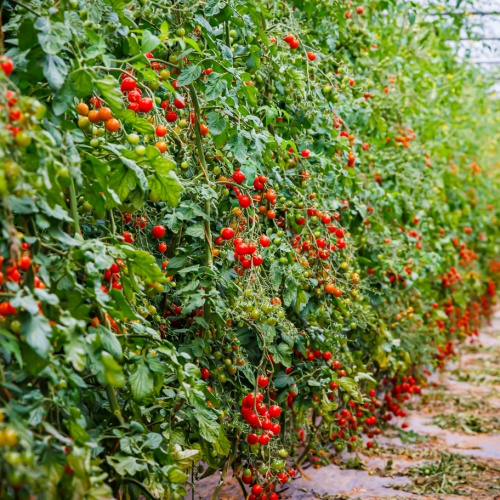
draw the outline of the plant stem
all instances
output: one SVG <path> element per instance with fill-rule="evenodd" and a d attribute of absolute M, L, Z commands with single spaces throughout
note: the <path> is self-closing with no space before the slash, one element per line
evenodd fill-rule
<path fill-rule="evenodd" d="M 224 486 L 224 482 L 234 457 L 239 441 L 239 434 L 233 444 L 232 448 L 225 466 L 222 472 L 221 477 L 218 484 L 211 497 L 211 500 L 217 500 L 220 492 L 223 486 Z"/>
<path fill-rule="evenodd" d="M 124 482 L 128 482 L 133 484 L 139 488 L 144 492 L 146 496 L 153 500 L 157 500 L 157 498 L 140 482 L 132 478 L 126 477 L 124 477 L 123 480 Z"/>
<path fill-rule="evenodd" d="M 199 103 L 194 85 L 190 83 L 189 89 L 195 112 L 195 122 L 194 126 L 195 130 L 195 140 L 201 165 L 203 171 L 208 184 L 212 184 L 208 176 L 207 169 L 207 165 L 204 153 L 200 129 L 200 124 L 201 112 Z M 205 241 L 205 265 L 209 268 L 212 264 L 212 240 L 210 223 L 211 215 L 211 204 L 210 200 L 206 200 L 204 204 L 204 211 L 207 217 L 204 221 Z M 204 308 L 204 319 L 208 322 L 211 313 L 209 303 L 206 301 Z"/>
<path fill-rule="evenodd" d="M 105 388 L 109 403 L 113 414 L 117 419 L 121 425 L 124 425 L 124 420 L 122 416 L 116 394 L 114 388 L 109 384 L 105 384 Z"/>
<path fill-rule="evenodd" d="M 77 208 L 76 190 L 74 180 L 72 176 L 70 179 L 70 184 L 69 188 L 70 192 L 70 212 L 73 219 L 73 228 L 75 234 L 81 234 L 79 222 L 79 218 Z"/>

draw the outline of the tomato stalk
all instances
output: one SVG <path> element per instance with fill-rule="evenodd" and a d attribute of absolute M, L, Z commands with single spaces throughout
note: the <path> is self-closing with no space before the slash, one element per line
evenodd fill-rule
<path fill-rule="evenodd" d="M 208 184 L 212 184 L 208 176 L 207 169 L 207 165 L 202 142 L 202 138 L 200 130 L 200 124 L 201 112 L 196 90 L 193 84 L 188 85 L 195 112 L 195 122 L 194 126 L 195 132 L 195 140 L 202 169 Z M 204 204 L 204 211 L 207 217 L 203 222 L 205 234 L 205 265 L 209 267 L 212 265 L 213 258 L 212 253 L 212 240 L 210 223 L 211 213 L 211 204 L 210 200 L 206 200 Z M 207 322 L 210 317 L 210 308 L 208 303 L 205 303 L 204 310 L 204 317 Z"/>
<path fill-rule="evenodd" d="M 76 190 L 74 180 L 72 176 L 70 179 L 69 194 L 70 192 L 70 212 L 73 219 L 73 228 L 75 234 L 80 234 L 81 232 L 79 221 L 78 209 L 77 208 Z"/>

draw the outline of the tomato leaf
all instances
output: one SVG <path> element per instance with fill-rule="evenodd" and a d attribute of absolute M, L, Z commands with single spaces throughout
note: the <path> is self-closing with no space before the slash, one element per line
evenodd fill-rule
<path fill-rule="evenodd" d="M 193 64 L 182 70 L 182 71 L 176 83 L 180 86 L 186 86 L 190 84 L 196 80 L 201 76 L 201 66 Z"/>
<path fill-rule="evenodd" d="M 137 363 L 135 364 L 128 377 L 128 381 L 130 385 L 131 391 L 134 399 L 140 402 L 146 400 L 153 395 L 154 381 L 153 374 L 146 363 L 142 359 Z"/>

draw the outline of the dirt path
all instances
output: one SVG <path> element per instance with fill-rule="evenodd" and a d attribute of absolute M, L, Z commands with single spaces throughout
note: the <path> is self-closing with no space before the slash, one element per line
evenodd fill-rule
<path fill-rule="evenodd" d="M 476 345 L 463 347 L 460 362 L 447 368 L 445 372 L 435 376 L 432 387 L 426 390 L 422 399 L 412 410 L 407 419 L 410 431 L 395 433 L 378 440 L 379 448 L 356 455 L 345 453 L 339 463 L 316 469 L 309 466 L 307 473 L 312 479 L 298 478 L 283 491 L 282 498 L 298 500 L 319 498 L 325 500 L 362 499 L 400 499 L 404 498 L 442 500 L 467 499 L 480 500 L 485 499 L 500 500 L 500 314 L 496 315 L 490 326 L 484 328 Z M 242 498 L 240 489 L 234 478 L 230 478 L 220 497 L 221 500 L 238 500 Z M 213 477 L 199 491 L 198 499 L 208 499 L 218 479 Z"/>

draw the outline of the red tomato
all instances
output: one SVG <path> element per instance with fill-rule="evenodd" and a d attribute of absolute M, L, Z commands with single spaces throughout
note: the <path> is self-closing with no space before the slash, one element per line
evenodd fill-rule
<path fill-rule="evenodd" d="M 152 227 L 152 237 L 158 239 L 162 238 L 165 234 L 166 230 L 164 226 L 160 225 L 159 225 Z"/>

